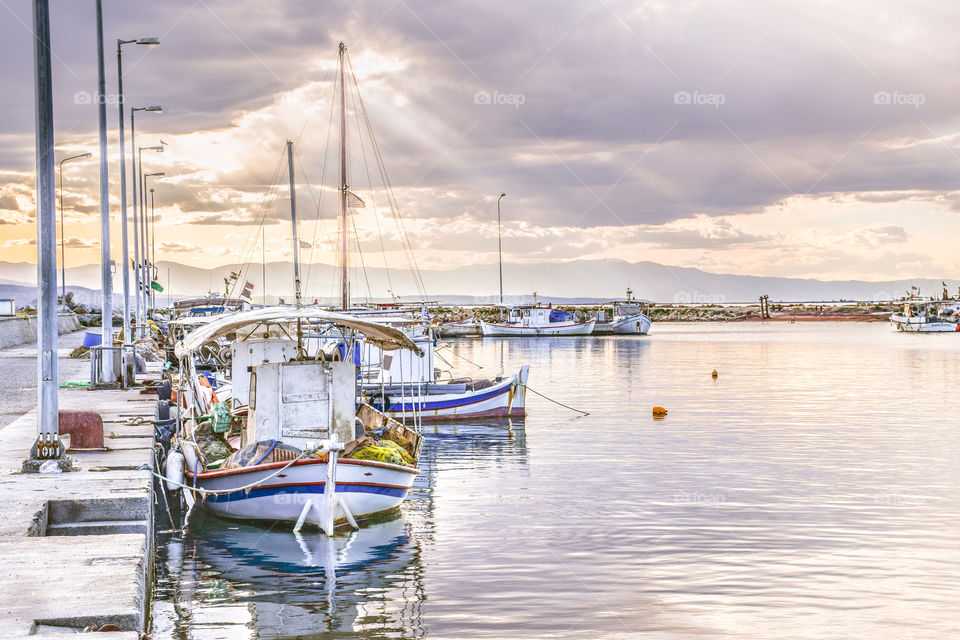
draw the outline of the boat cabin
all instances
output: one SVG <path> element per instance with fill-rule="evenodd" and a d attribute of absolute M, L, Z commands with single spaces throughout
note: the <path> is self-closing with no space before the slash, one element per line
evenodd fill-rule
<path fill-rule="evenodd" d="M 267 440 L 276 440 L 303 449 L 309 448 L 308 443 L 316 444 L 335 433 L 342 443 L 355 439 L 355 388 L 356 370 L 353 362 L 304 360 L 302 361 L 274 362 L 251 365 L 249 377 L 249 409 L 247 426 L 241 446 Z"/>
<path fill-rule="evenodd" d="M 544 326 L 552 323 L 565 322 L 574 322 L 575 318 L 572 312 L 562 311 L 550 308 L 538 307 L 514 307 L 509 310 L 507 321 L 510 324 L 515 324 L 521 326 Z"/>

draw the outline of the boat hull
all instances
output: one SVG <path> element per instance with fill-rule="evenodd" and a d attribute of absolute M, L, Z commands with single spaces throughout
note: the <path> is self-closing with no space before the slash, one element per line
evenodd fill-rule
<path fill-rule="evenodd" d="M 238 520 L 296 522 L 308 500 L 315 506 L 307 515 L 306 522 L 319 526 L 326 486 L 327 464 L 323 459 L 307 459 L 296 462 L 277 474 L 287 463 L 272 463 L 238 469 L 206 471 L 198 474 L 186 473 L 186 484 L 214 491 L 231 490 L 257 483 L 253 489 L 218 495 L 202 495 L 195 491 L 194 499 L 217 516 Z M 397 509 L 406 497 L 419 471 L 415 468 L 364 460 L 341 459 L 336 464 L 335 494 L 343 500 L 354 517 L 360 519 Z M 346 519 L 346 515 L 338 505 L 333 519 L 338 522 Z"/>
<path fill-rule="evenodd" d="M 545 325 L 529 326 L 510 324 L 489 323 L 484 321 L 480 322 L 483 337 L 528 337 L 551 336 L 584 336 L 592 334 L 596 323 L 595 319 L 584 323 L 566 322 L 558 322 Z"/>
<path fill-rule="evenodd" d="M 637 314 L 613 320 L 611 324 L 612 333 L 619 334 L 646 335 L 649 331 L 651 324 L 651 319 L 644 314 Z"/>
<path fill-rule="evenodd" d="M 901 332 L 930 333 L 955 332 L 960 332 L 960 323 L 938 322 L 909 322 L 893 320 L 892 323 L 897 330 Z"/>
<path fill-rule="evenodd" d="M 440 394 L 430 394 L 419 397 L 406 397 L 401 403 L 400 398 L 389 397 L 389 406 L 385 409 L 375 406 L 392 418 L 402 421 L 405 417 L 413 415 L 414 408 L 420 411 L 421 422 L 439 422 L 453 420 L 525 416 L 525 394 L 526 366 L 520 375 L 513 375 L 489 387 L 462 393 Z"/>

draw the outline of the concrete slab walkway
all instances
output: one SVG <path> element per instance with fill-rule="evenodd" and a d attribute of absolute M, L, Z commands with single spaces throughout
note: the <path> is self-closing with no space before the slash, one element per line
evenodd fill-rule
<path fill-rule="evenodd" d="M 0 638 L 35 637 L 68 632 L 112 623 L 133 634 L 101 634 L 114 640 L 132 638 L 144 628 L 153 540 L 152 476 L 142 467 L 153 464 L 153 419 L 156 394 L 141 395 L 140 390 L 92 391 L 81 389 L 60 389 L 60 409 L 95 411 L 103 416 L 106 451 L 70 453 L 80 471 L 63 474 L 22 474 L 19 469 L 37 434 L 36 410 L 24 414 L 0 430 L 0 558 Z M 34 368 L 25 380 L 36 378 Z"/>

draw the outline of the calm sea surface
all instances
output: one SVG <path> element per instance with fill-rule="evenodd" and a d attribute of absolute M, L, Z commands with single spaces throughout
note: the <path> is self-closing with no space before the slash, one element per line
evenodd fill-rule
<path fill-rule="evenodd" d="M 296 535 L 202 517 L 192 519 L 189 533 L 159 548 L 151 634 L 156 638 L 512 638 L 960 638 L 960 335 L 901 335 L 884 323 L 655 324 L 651 336 L 456 341 L 440 352 L 460 374 L 490 375 L 531 364 L 531 388 L 591 414 L 584 417 L 529 393 L 526 423 L 427 427 L 421 476 L 398 516 L 328 542 L 321 534 Z M 662 421 L 650 417 L 653 404 L 670 410 Z"/>

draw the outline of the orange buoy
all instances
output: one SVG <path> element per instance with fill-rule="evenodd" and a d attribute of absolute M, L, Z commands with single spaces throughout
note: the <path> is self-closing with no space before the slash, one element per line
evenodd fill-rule
<path fill-rule="evenodd" d="M 654 406 L 652 410 L 653 417 L 663 417 L 667 415 L 667 411 L 664 407 L 658 406 Z"/>

